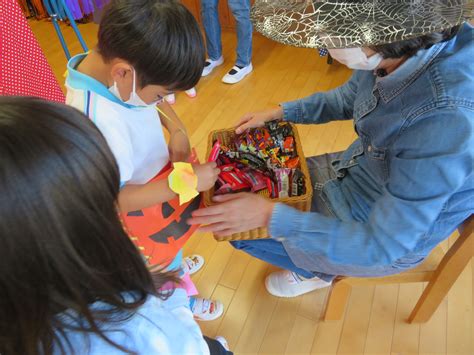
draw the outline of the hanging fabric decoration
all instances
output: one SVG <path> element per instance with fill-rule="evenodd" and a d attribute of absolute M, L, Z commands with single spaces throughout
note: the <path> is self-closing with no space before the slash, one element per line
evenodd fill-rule
<path fill-rule="evenodd" d="M 47 61 L 22 12 L 17 0 L 0 0 L 0 95 L 12 95 L 35 96 L 54 101 L 64 102 L 64 95 Z"/>
<path fill-rule="evenodd" d="M 42 19 L 47 17 L 48 15 L 43 3 L 41 0 L 18 0 L 19 3 L 22 8 L 26 14 L 29 14 L 29 17 L 33 16 L 37 18 L 38 19 Z M 30 13 L 30 8 L 32 11 L 32 13 Z"/>
<path fill-rule="evenodd" d="M 17 0 L 23 12 L 27 18 L 34 16 L 38 19 L 45 18 L 49 16 L 56 15 L 62 20 L 64 20 L 68 17 L 63 8 L 65 6 L 68 8 L 74 20 L 80 20 L 92 14 L 97 10 L 101 9 L 111 0 Z"/>

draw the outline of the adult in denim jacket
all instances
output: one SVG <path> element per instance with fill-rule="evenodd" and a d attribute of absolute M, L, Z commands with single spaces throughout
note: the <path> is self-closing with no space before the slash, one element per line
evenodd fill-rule
<path fill-rule="evenodd" d="M 455 36 L 456 28 L 443 32 L 448 39 L 435 35 L 422 46 L 433 40 L 439 42 L 425 49 L 418 50 L 411 39 L 405 42 L 415 46 L 414 54 L 408 58 L 383 59 L 377 69 L 385 69 L 388 75 L 378 78 L 373 71 L 356 70 L 346 84 L 328 92 L 315 94 L 306 98 L 282 104 L 281 108 L 244 116 L 240 129 L 262 125 L 266 121 L 279 118 L 299 124 L 320 124 L 335 120 L 353 119 L 358 138 L 344 153 L 308 158 L 314 188 L 312 213 L 304 213 L 282 204 L 276 204 L 252 194 L 219 196 L 220 205 L 197 213 L 193 221 L 210 224 L 207 229 L 223 235 L 260 226 L 268 226 L 272 239 L 234 242 L 234 246 L 266 261 L 290 271 L 276 272 L 267 277 L 266 286 L 271 293 L 278 296 L 295 296 L 330 284 L 336 275 L 367 277 L 394 274 L 419 265 L 434 247 L 449 236 L 474 210 L 473 156 L 474 152 L 474 66 L 474 33 L 472 25 L 463 24 Z M 403 43 L 378 47 L 384 57 L 395 48 L 403 48 Z M 367 47 L 364 52 L 373 53 Z"/>

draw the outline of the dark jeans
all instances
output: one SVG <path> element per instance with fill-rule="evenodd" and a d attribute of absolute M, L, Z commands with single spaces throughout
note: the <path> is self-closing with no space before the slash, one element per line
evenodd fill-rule
<path fill-rule="evenodd" d="M 229 351 L 226 350 L 217 340 L 204 336 L 204 338 L 208 345 L 210 352 L 211 355 L 233 355 L 233 352 Z"/>

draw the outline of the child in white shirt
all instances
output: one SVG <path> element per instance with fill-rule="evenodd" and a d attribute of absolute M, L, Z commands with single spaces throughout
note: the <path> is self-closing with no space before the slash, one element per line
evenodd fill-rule
<path fill-rule="evenodd" d="M 171 108 L 164 100 L 165 96 L 176 90 L 186 90 L 195 86 L 201 76 L 205 54 L 200 30 L 194 18 L 184 6 L 172 0 L 113 0 L 104 11 L 99 30 L 97 47 L 88 53 L 75 56 L 68 62 L 67 93 L 66 103 L 84 112 L 95 123 L 106 139 L 117 161 L 120 173 L 121 189 L 119 196 L 119 208 L 129 233 L 147 259 L 152 269 L 160 268 L 177 269 L 181 266 L 183 245 L 195 229 L 186 224 L 186 218 L 200 203 L 198 198 L 183 205 L 178 204 L 178 191 L 169 185 L 167 176 L 172 170 L 170 162 L 185 162 L 190 159 L 191 150 L 185 127 Z M 213 186 L 219 172 L 214 163 L 191 165 L 197 180 L 197 191 L 205 191 Z M 207 320 L 220 316 L 223 306 L 218 302 L 197 302 L 210 307 L 195 307 L 194 312 L 197 317 Z M 184 275 L 183 280 L 189 284 L 187 288 L 193 294 L 192 282 Z M 169 131 L 169 143 L 165 141 L 162 125 Z"/>

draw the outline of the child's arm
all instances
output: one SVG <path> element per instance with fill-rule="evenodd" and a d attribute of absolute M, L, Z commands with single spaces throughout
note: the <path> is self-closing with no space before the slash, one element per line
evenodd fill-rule
<path fill-rule="evenodd" d="M 158 105 L 160 113 L 160 119 L 163 126 L 168 130 L 170 137 L 168 146 L 170 155 L 170 160 L 173 162 L 182 161 L 186 161 L 189 159 L 191 152 L 190 144 L 186 129 L 184 125 L 169 104 L 165 101 Z"/>
<path fill-rule="evenodd" d="M 167 178 L 159 181 L 152 182 L 142 185 L 125 185 L 120 191 L 118 199 L 120 212 L 125 213 L 138 210 L 171 200 L 177 196 L 169 187 Z"/>
<path fill-rule="evenodd" d="M 118 199 L 120 211 L 125 213 L 138 210 L 171 200 L 177 196 L 170 188 L 168 185 L 168 179 L 164 179 L 141 185 L 137 185 L 129 184 L 124 186 L 120 191 Z M 208 190 L 214 185 L 220 170 L 216 167 L 216 163 L 213 162 L 200 165 L 199 164 L 193 165 L 193 169 L 198 178 L 198 182 L 197 189 L 199 192 Z"/>

